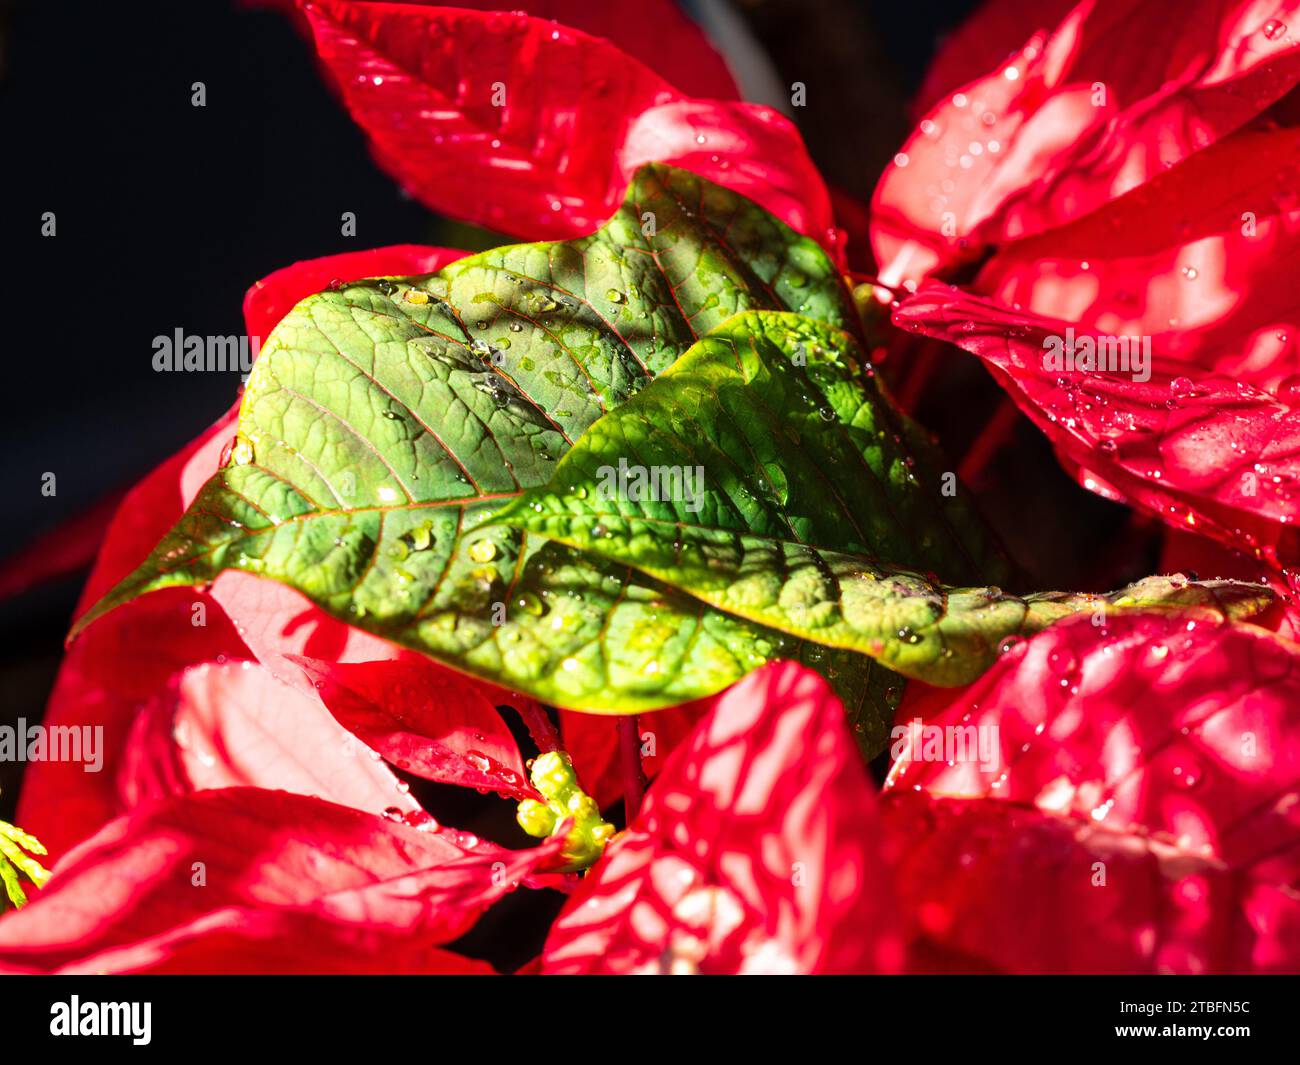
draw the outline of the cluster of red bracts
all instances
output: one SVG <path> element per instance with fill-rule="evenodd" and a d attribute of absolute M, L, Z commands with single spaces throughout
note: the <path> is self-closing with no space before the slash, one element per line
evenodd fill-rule
<path fill-rule="evenodd" d="M 447 948 L 507 891 L 558 890 L 570 894 L 533 969 L 544 972 L 1295 971 L 1300 966 L 1300 656 L 1289 629 L 1139 615 L 1065 621 L 1009 649 L 977 683 L 950 691 L 911 686 L 899 719 L 992 737 L 997 757 L 987 762 L 934 760 L 904 743 L 882 792 L 873 787 L 835 699 L 817 675 L 790 663 L 766 667 L 712 700 L 656 714 L 652 782 L 639 813 L 584 878 L 554 874 L 559 840 L 516 851 L 435 823 L 388 768 L 519 799 L 531 796 L 522 753 L 497 704 L 516 700 L 331 619 L 288 588 L 231 572 L 203 592 L 160 591 L 101 619 L 68 650 L 46 724 L 104 726 L 106 771 L 49 762 L 29 769 L 18 817 L 56 856 L 55 876 L 25 909 L 0 918 L 0 971 L 491 971 Z M 868 237 L 883 298 L 902 328 L 947 340 L 977 355 L 1085 485 L 1217 542 L 1288 593 L 1296 550 L 1300 298 L 1291 275 L 1300 240 L 1300 3 L 1192 0 L 1177 11 L 1137 0 L 988 4 L 945 49 L 923 92 L 923 118 L 877 186 L 867 235 L 844 235 L 793 124 L 772 110 L 740 102 L 722 60 L 669 2 L 527 4 L 533 16 L 458 8 L 316 0 L 304 12 L 322 59 L 383 165 L 432 208 L 529 239 L 576 236 L 601 223 L 640 162 L 671 161 L 749 196 L 841 257 Z M 114 519 L 81 603 L 92 603 L 146 555 L 212 471 L 230 434 L 230 416 L 136 487 Z M 245 307 L 249 335 L 263 337 L 296 301 L 340 278 L 432 272 L 459 253 L 404 245 L 294 265 L 253 287 Z M 563 712 L 560 736 L 587 791 L 607 806 L 622 794 L 614 722 Z M 1145 381 L 1045 364 L 1044 352 L 1068 337 L 1143 337 L 1152 362 Z M 495 81 L 515 96 L 508 120 L 486 110 Z"/>

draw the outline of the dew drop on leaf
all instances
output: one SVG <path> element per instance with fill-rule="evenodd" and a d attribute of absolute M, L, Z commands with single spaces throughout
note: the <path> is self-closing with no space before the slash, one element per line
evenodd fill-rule
<path fill-rule="evenodd" d="M 518 597 L 517 602 L 518 607 L 526 613 L 535 617 L 541 617 L 546 611 L 546 607 L 539 597 L 530 592 L 524 592 Z"/>

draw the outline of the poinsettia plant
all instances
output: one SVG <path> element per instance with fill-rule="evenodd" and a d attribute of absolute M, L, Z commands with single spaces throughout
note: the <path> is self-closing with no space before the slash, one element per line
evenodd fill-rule
<path fill-rule="evenodd" d="M 230 413 L 132 490 L 111 522 L 79 608 L 45 724 L 102 726 L 110 772 L 91 778 L 55 761 L 28 770 L 16 828 L 0 823 L 0 875 L 17 909 L 0 919 L 0 970 L 27 972 L 491 972 L 474 929 L 529 894 L 509 967 L 544 973 L 1047 971 L 1270 972 L 1300 969 L 1300 647 L 1292 642 L 1297 374 L 1289 262 L 1295 230 L 1297 4 L 1207 3 L 1177 21 L 1131 0 L 1025 5 L 991 0 L 942 52 L 918 101 L 919 124 L 881 178 L 869 212 L 840 211 L 786 115 L 742 100 L 718 52 L 669 0 L 624 4 L 439 5 L 308 0 L 295 16 L 380 164 L 428 207 L 525 241 L 476 254 L 407 244 L 292 264 L 253 286 L 244 304 L 248 335 L 265 339 Z M 1005 549 L 943 448 L 895 396 L 924 390 L 934 341 L 974 354 L 1085 487 L 1156 517 L 1172 530 L 1159 571 L 1109 586 L 1044 587 Z M 445 821 L 460 788 L 514 818 L 493 836 Z M 1010 419 L 990 410 L 993 443 Z"/>

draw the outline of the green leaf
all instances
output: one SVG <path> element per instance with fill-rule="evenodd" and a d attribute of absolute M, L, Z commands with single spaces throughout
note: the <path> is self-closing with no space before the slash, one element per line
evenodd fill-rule
<path fill-rule="evenodd" d="M 596 233 L 580 240 L 508 247 L 463 260 L 433 276 L 354 282 L 303 300 L 270 335 L 250 377 L 226 461 L 147 560 L 80 619 L 74 633 L 117 605 L 156 588 L 205 584 L 233 568 L 289 584 L 334 616 L 474 674 L 562 706 L 608 713 L 640 712 L 709 695 L 776 657 L 802 660 L 823 672 L 842 695 L 863 749 L 873 754 L 884 741 L 903 682 L 880 662 L 948 684 L 982 669 L 1001 634 L 1027 631 L 1066 611 L 1092 608 L 1093 599 L 1041 595 L 1025 600 L 955 586 L 1005 579 L 1006 564 L 961 496 L 931 443 L 879 390 L 861 353 L 857 314 L 831 262 L 819 247 L 742 198 L 682 171 L 654 165 L 640 170 L 621 209 Z M 686 508 L 598 509 L 572 505 L 589 488 L 591 462 L 616 455 L 707 469 L 706 494 Z M 1178 594 L 1230 600 L 1242 611 L 1259 598 L 1255 590 L 1182 589 Z M 1136 593 L 1166 602 L 1173 590 L 1143 585 Z M 647 450 L 611 450 L 621 433 Z"/>
<path fill-rule="evenodd" d="M 593 425 L 558 467 L 550 482 L 502 508 L 495 518 L 626 563 L 694 593 L 694 582 L 679 583 L 672 564 L 677 531 L 688 537 L 743 533 L 887 559 L 895 566 L 937 573 L 951 580 L 1004 579 L 1006 564 L 961 496 L 944 494 L 939 455 L 881 393 L 853 334 L 793 313 L 752 311 L 738 314 L 700 340 L 649 387 Z M 667 565 L 648 566 L 614 534 L 588 535 L 605 517 L 634 519 L 653 524 L 646 547 L 666 553 Z M 645 489 L 636 500 L 628 496 L 639 485 Z"/>
<path fill-rule="evenodd" d="M 791 313 L 756 311 L 739 314 L 701 340 L 642 392 L 595 423 L 560 463 L 552 480 L 503 509 L 495 519 L 637 570 L 729 614 L 805 639 L 870 655 L 898 672 L 942 686 L 970 682 L 989 666 L 1008 637 L 1031 634 L 1068 613 L 1141 605 L 1248 615 L 1271 601 L 1267 591 L 1256 585 L 1154 578 L 1107 596 L 1044 593 L 1019 599 L 994 587 L 952 587 L 925 573 L 978 572 L 989 548 L 969 534 L 977 526 L 958 506 L 942 507 L 913 473 L 914 462 L 889 403 L 861 371 L 861 354 L 852 335 Z"/>
<path fill-rule="evenodd" d="M 835 654 L 717 611 L 623 567 L 509 528 L 482 526 L 501 504 L 550 479 L 557 461 L 597 418 L 641 389 L 706 331 L 748 308 L 789 308 L 837 327 L 856 329 L 856 313 L 833 265 L 815 242 L 798 235 L 748 201 L 683 171 L 650 165 L 639 172 L 622 207 L 600 231 L 581 240 L 507 247 L 461 261 L 432 276 L 362 281 L 318 294 L 298 305 L 270 335 L 250 376 L 228 460 L 146 561 L 79 621 L 75 633 L 117 605 L 156 588 L 207 583 L 225 570 L 240 569 L 294 586 L 334 616 L 457 667 L 562 706 L 614 713 L 651 709 L 716 692 L 773 657 L 817 661 L 857 711 L 864 734 L 885 720 L 899 680 L 859 655 Z"/>

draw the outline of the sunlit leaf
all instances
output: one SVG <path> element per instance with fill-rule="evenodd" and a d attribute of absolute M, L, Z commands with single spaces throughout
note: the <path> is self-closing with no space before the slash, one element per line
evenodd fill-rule
<path fill-rule="evenodd" d="M 789 313 L 747 312 L 709 333 L 642 392 L 598 421 L 563 459 L 549 485 L 526 493 L 496 518 L 640 571 L 728 613 L 802 638 L 871 655 L 904 675 L 947 686 L 971 681 L 993 661 L 1006 637 L 1029 634 L 1072 612 L 1103 613 L 1116 607 L 1163 606 L 1248 616 L 1272 598 L 1258 585 L 1153 578 L 1107 596 L 1042 593 L 1019 598 L 994 587 L 955 587 L 925 573 L 966 577 L 999 572 L 1000 563 L 979 525 L 955 498 L 941 507 L 933 455 L 918 467 L 900 432 L 899 417 L 863 373 L 859 351 L 851 336 Z"/>
<path fill-rule="evenodd" d="M 649 165 L 641 171 L 623 207 L 597 234 L 567 243 L 515 246 L 464 259 L 429 277 L 349 283 L 305 300 L 273 332 L 254 367 L 224 464 L 144 565 L 79 621 L 80 628 L 116 604 L 158 587 L 204 584 L 229 568 L 273 578 L 294 587 L 335 617 L 489 679 L 561 705 L 619 712 L 669 705 L 716 691 L 773 657 L 800 657 L 800 642 L 714 611 L 621 567 L 505 529 L 478 528 L 502 503 L 548 479 L 560 455 L 606 410 L 634 394 L 708 329 L 751 306 L 790 309 L 840 328 L 856 329 L 855 311 L 832 264 L 815 242 L 799 236 L 753 204 L 684 172 Z M 892 683 L 866 663 L 847 661 L 837 670 L 857 698 L 878 698 Z"/>

